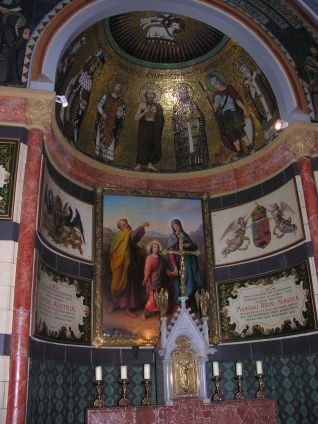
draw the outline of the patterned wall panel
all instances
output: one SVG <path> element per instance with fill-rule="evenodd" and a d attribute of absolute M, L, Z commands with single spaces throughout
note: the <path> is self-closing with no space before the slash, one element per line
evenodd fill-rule
<path fill-rule="evenodd" d="M 30 373 L 27 423 L 32 424 L 84 424 L 84 409 L 92 405 L 94 400 L 95 390 L 93 383 L 94 365 L 81 365 L 69 362 L 57 363 L 50 361 L 43 362 L 38 360 L 32 360 L 30 366 Z M 279 419 L 279 424 L 309 424 L 318 422 L 318 354 L 306 355 L 272 356 L 265 359 L 263 363 L 265 378 L 265 391 L 267 397 L 277 399 Z M 115 406 L 120 395 L 119 386 L 119 367 L 103 366 L 104 383 L 102 390 L 102 397 L 107 406 Z M 236 391 L 235 372 L 235 362 L 222 362 L 220 366 L 222 394 L 224 400 L 233 400 Z M 128 396 L 132 404 L 138 406 L 142 397 L 142 366 L 129 368 L 128 378 L 130 382 L 128 389 Z M 257 384 L 255 376 L 255 362 L 243 359 L 243 390 L 246 399 L 254 399 L 257 389 Z M 214 393 L 214 386 L 211 380 L 211 363 L 208 363 L 208 385 L 209 397 Z M 152 385 L 151 389 L 153 402 L 156 403 L 154 375 L 152 373 Z"/>

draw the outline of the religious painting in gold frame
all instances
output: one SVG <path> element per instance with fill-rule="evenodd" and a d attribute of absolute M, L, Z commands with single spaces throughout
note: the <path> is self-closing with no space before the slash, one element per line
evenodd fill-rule
<path fill-rule="evenodd" d="M 192 286 L 190 276 L 186 283 L 186 295 L 191 292 L 188 300 L 195 310 L 194 294 L 196 289 L 203 287 L 210 291 L 210 331 L 211 341 L 218 342 L 218 319 L 215 286 L 213 278 L 213 264 L 211 226 L 207 194 L 159 191 L 104 189 L 100 187 L 96 189 L 96 235 L 94 298 L 93 346 L 139 346 L 154 345 L 158 342 L 160 322 L 153 295 L 158 288 L 163 287 L 168 289 L 170 296 L 169 314 L 176 308 L 178 293 L 178 263 L 170 259 L 176 255 L 163 256 L 162 248 L 177 248 L 172 246 L 176 232 L 183 231 L 185 239 L 189 244 L 189 250 L 200 249 L 200 255 L 193 262 L 189 261 L 189 274 L 199 276 L 194 278 Z"/>

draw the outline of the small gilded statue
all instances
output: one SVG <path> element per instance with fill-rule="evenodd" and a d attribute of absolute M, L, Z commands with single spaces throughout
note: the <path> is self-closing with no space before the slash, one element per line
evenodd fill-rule
<path fill-rule="evenodd" d="M 187 337 L 183 336 L 176 339 L 176 349 L 172 353 L 172 364 L 173 386 L 173 395 L 174 399 L 186 397 L 198 397 L 198 360 L 197 355 L 191 348 L 191 342 Z"/>

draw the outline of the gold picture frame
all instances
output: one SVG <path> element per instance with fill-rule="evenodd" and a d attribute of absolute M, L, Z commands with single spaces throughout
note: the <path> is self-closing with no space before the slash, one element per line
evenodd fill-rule
<path fill-rule="evenodd" d="M 95 262 L 93 296 L 93 313 L 92 344 L 94 347 L 109 346 L 115 347 L 126 346 L 154 346 L 157 342 L 159 334 L 155 337 L 151 337 L 136 335 L 109 334 L 105 333 L 104 313 L 105 311 L 104 300 L 107 296 L 105 293 L 105 278 L 109 280 L 110 276 L 105 274 L 105 264 L 103 260 L 103 251 L 104 241 L 103 237 L 104 219 L 104 211 L 106 215 L 113 200 L 113 209 L 115 209 L 115 203 L 118 199 L 126 203 L 143 201 L 152 205 L 161 199 L 166 201 L 170 205 L 174 199 L 177 205 L 181 205 L 183 200 L 185 205 L 190 204 L 192 199 L 194 205 L 200 204 L 202 229 L 204 248 L 204 280 L 210 295 L 210 311 L 209 316 L 210 338 L 211 343 L 215 344 L 219 342 L 217 303 L 216 290 L 213 272 L 213 252 L 211 223 L 208 203 L 209 197 L 207 193 L 194 193 L 154 191 L 150 190 L 105 189 L 97 186 L 96 193 L 95 222 Z M 182 214 L 180 208 L 171 215 L 171 219 Z M 130 219 L 130 217 L 119 212 L 116 219 L 124 217 Z M 104 203 L 108 201 L 108 208 L 104 208 Z M 114 221 L 111 223 L 114 228 Z"/>

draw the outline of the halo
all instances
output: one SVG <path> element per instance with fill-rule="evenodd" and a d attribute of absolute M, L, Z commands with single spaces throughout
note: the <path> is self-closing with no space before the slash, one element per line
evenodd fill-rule
<path fill-rule="evenodd" d="M 155 97 L 155 101 L 158 102 L 159 102 L 162 94 L 162 91 L 160 87 L 156 84 L 151 82 L 147 82 L 140 88 L 139 95 L 141 101 L 144 102 L 145 100 L 145 94 L 149 88 L 153 89 L 156 95 Z"/>
<path fill-rule="evenodd" d="M 5 13 L 2 17 L 2 20 L 3 24 L 6 24 L 6 21 L 9 16 L 16 16 L 20 18 L 21 18 L 21 22 L 18 28 L 20 28 L 26 24 L 26 19 L 24 15 L 18 12 L 7 12 L 9 13 Z"/>
<path fill-rule="evenodd" d="M 119 82 L 121 86 L 120 96 L 122 96 L 127 92 L 128 84 L 127 80 L 121 75 L 113 75 L 108 81 L 108 90 L 111 91 L 113 87 L 116 82 Z"/>
<path fill-rule="evenodd" d="M 193 98 L 194 94 L 193 88 L 187 83 L 178 83 L 173 89 L 173 96 L 177 101 L 178 97 L 179 99 L 178 92 L 181 88 L 185 88 L 187 91 L 190 98 L 191 99 Z"/>
<path fill-rule="evenodd" d="M 242 56 L 240 56 L 234 61 L 233 65 L 233 69 L 236 74 L 241 78 L 242 78 L 242 74 L 240 70 L 239 69 L 240 63 L 241 65 L 243 61 L 247 66 L 249 68 L 251 68 L 255 66 L 254 64 L 250 59 L 250 58 Z"/>
<path fill-rule="evenodd" d="M 221 73 L 217 72 L 212 72 L 207 75 L 205 80 L 206 84 L 207 87 L 209 91 L 215 91 L 215 89 L 211 84 L 211 78 L 215 77 L 219 79 L 224 83 L 225 83 L 225 79 L 223 75 Z"/>
<path fill-rule="evenodd" d="M 162 247 L 161 243 L 157 240 L 150 240 L 146 245 L 146 252 L 150 254 L 151 253 L 150 250 L 150 246 L 155 243 L 157 243 L 159 245 L 160 249 L 161 252 Z"/>

